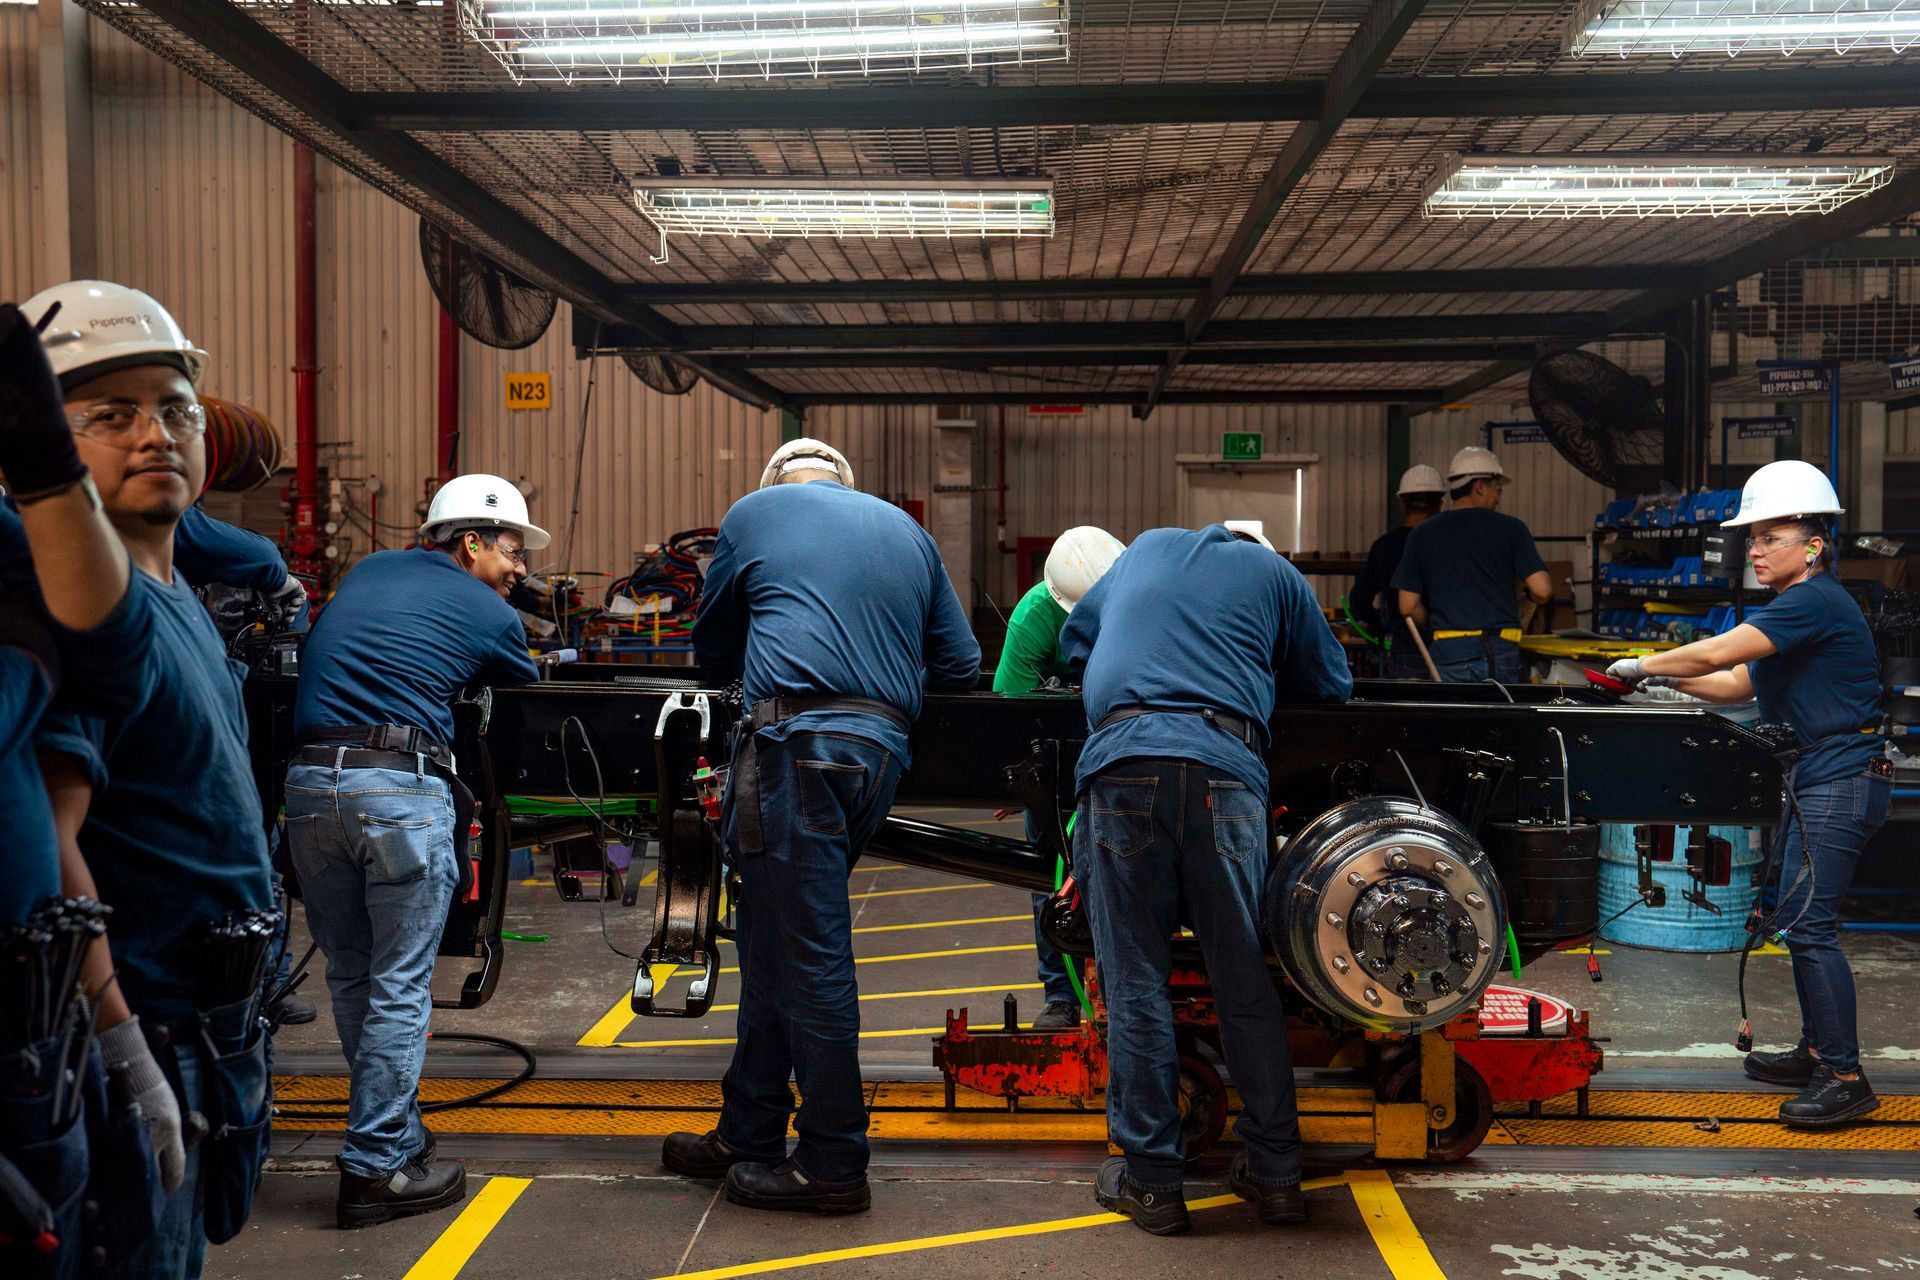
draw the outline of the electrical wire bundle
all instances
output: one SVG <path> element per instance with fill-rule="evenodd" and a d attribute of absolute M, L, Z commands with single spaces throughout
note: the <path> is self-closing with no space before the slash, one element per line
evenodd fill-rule
<path fill-rule="evenodd" d="M 0 1055 L 8 1055 L 53 1041 L 55 1124 L 64 1124 L 78 1109 L 80 1098 L 76 1085 L 91 1041 L 92 1014 L 80 986 L 87 950 L 94 939 L 104 935 L 111 908 L 86 897 L 48 899 L 22 921 L 0 930 Z"/>
<path fill-rule="evenodd" d="M 700 559 L 711 556 L 719 533 L 716 528 L 699 528 L 675 533 L 656 551 L 638 556 L 633 572 L 610 583 L 605 596 L 605 612 L 600 622 L 609 633 L 646 632 L 660 642 L 683 643 L 690 639 L 693 621 L 697 617 L 703 581 Z M 634 613 L 616 612 L 615 601 L 624 596 L 642 609 Z"/>
<path fill-rule="evenodd" d="M 223 492 L 246 492 L 269 483 L 281 460 L 281 438 L 277 427 L 262 412 L 237 403 L 208 397 L 200 400 L 206 414 L 207 488 Z"/>

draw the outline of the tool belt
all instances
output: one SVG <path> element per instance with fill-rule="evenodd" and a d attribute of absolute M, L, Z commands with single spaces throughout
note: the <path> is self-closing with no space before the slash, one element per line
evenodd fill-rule
<path fill-rule="evenodd" d="M 210 1244 L 223 1244 L 238 1235 L 248 1220 L 266 1162 L 270 1140 L 273 1090 L 267 1064 L 267 1037 L 257 993 L 218 1008 L 204 1010 L 172 1021 L 141 1024 L 156 1058 L 169 1077 L 188 1127 L 204 1130 L 199 1142 L 199 1195 L 202 1201 L 204 1235 Z M 201 1124 L 191 1122 L 178 1054 L 183 1046 L 196 1050 Z"/>
<path fill-rule="evenodd" d="M 765 851 L 760 791 L 756 734 L 805 714 L 824 711 L 854 713 L 886 720 L 904 733 L 911 730 L 911 721 L 900 709 L 879 701 L 842 694 L 780 696 L 755 702 L 735 729 L 730 776 L 731 795 L 738 821 L 738 841 L 742 853 L 757 855 Z"/>
<path fill-rule="evenodd" d="M 1432 634 L 1434 640 L 1465 638 L 1495 638 L 1517 644 L 1523 638 L 1523 630 L 1517 627 L 1510 628 L 1461 630 L 1457 629 L 1435 630 Z"/>
<path fill-rule="evenodd" d="M 411 726 L 382 725 L 316 729 L 303 736 L 290 763 L 347 769 L 370 768 L 419 772 L 423 758 L 429 772 L 448 784 L 454 808 L 453 838 L 458 873 L 453 902 L 465 902 L 475 896 L 479 873 L 473 858 L 462 853 L 478 807 L 475 798 L 454 771 L 454 756 L 450 749 L 428 733 Z"/>
<path fill-rule="evenodd" d="M 1212 725 L 1232 735 L 1257 753 L 1261 751 L 1262 736 L 1252 721 L 1240 716 L 1210 708 L 1132 706 L 1115 709 L 1102 718 L 1096 727 L 1096 732 L 1117 723 L 1147 715 L 1160 714 L 1197 715 Z"/>

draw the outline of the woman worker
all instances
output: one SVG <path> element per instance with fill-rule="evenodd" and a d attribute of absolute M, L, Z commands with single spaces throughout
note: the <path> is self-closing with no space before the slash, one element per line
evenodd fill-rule
<path fill-rule="evenodd" d="M 1839 941 L 1839 910 L 1863 849 L 1888 816 L 1892 770 L 1877 732 L 1881 693 L 1875 649 L 1860 608 L 1835 579 L 1832 517 L 1842 513 L 1834 487 L 1819 469 L 1798 460 L 1765 465 L 1746 483 L 1737 516 L 1725 525 L 1749 527 L 1746 546 L 1757 582 L 1775 592 L 1771 602 L 1727 633 L 1654 655 L 1614 662 L 1608 674 L 1631 684 L 1658 681 L 1707 701 L 1730 703 L 1757 698 L 1762 723 L 1784 723 L 1794 731 L 1777 919 L 1784 925 L 1803 1022 L 1799 1044 L 1785 1053 L 1755 1052 L 1745 1058 L 1746 1075 L 1762 1082 L 1802 1086 L 1799 1095 L 1782 1103 L 1779 1116 L 1790 1127 L 1837 1128 L 1877 1108 L 1878 1102 L 1860 1068 L 1854 981 Z"/>

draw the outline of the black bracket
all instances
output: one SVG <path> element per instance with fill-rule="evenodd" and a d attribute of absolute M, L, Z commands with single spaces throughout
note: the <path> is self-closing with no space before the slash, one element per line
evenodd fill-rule
<path fill-rule="evenodd" d="M 663 703 L 655 728 L 659 865 L 651 939 L 637 964 L 629 1005 L 639 1016 L 705 1017 L 716 991 L 719 964 L 716 937 L 720 866 L 718 841 L 701 811 L 693 780 L 697 757 L 711 748 L 713 717 L 708 695 L 696 692 L 675 692 Z M 701 972 L 690 982 L 683 1005 L 676 1009 L 659 1005 L 651 968 L 658 965 L 698 966 Z M 689 720 L 697 729 L 687 732 Z"/>

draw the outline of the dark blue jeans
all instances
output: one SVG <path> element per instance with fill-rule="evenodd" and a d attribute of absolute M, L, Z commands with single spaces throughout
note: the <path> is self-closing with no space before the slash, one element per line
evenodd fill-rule
<path fill-rule="evenodd" d="M 1480 637 L 1458 637 L 1430 642 L 1429 650 L 1442 682 L 1475 683 L 1492 678 L 1502 683 L 1520 683 L 1523 679 L 1523 665 L 1520 650 L 1511 642 L 1496 638 L 1484 640 Z M 1487 660 L 1490 648 L 1493 661 Z"/>
<path fill-rule="evenodd" d="M 1407 635 L 1399 635 L 1394 638 L 1393 648 L 1388 653 L 1383 678 L 1392 679 L 1429 680 L 1430 676 L 1411 637 Z"/>
<path fill-rule="evenodd" d="M 734 1056 L 724 1079 L 719 1131 L 726 1141 L 758 1160 L 776 1164 L 786 1156 L 786 1129 L 794 1108 L 789 1078 L 796 1082 L 804 1101 L 793 1121 L 799 1138 L 792 1154 L 797 1165 L 814 1178 L 831 1181 L 863 1177 L 868 1164 L 867 1113 L 858 1062 L 859 1017 L 847 882 L 854 864 L 889 811 L 901 770 L 893 755 L 878 744 L 843 734 L 801 732 L 780 743 L 759 734 L 759 784 L 764 853 L 744 856 L 739 849 L 734 794 L 729 793 L 724 842 L 743 883 L 737 910 L 737 944 L 742 980 Z"/>
<path fill-rule="evenodd" d="M 1863 772 L 1823 784 L 1796 788 L 1802 822 L 1788 822 L 1780 877 L 1780 917 L 1791 956 L 1796 991 L 1802 1014 L 1801 1044 L 1812 1047 L 1835 1072 L 1851 1072 L 1860 1065 L 1855 990 L 1851 969 L 1840 945 L 1839 912 L 1863 849 L 1888 816 L 1892 780 Z"/>
<path fill-rule="evenodd" d="M 1043 985 L 1045 1003 L 1077 1005 L 1078 1001 L 1067 972 L 1066 961 L 1047 939 L 1041 928 L 1041 913 L 1052 895 L 1035 893 L 1032 898 L 1037 965 L 1037 977 Z M 1029 813 L 1024 816 L 1026 841 L 1034 846 L 1040 842 L 1038 825 L 1033 815 Z"/>
<path fill-rule="evenodd" d="M 1118 764 L 1093 778 L 1082 795 L 1074 845 L 1075 872 L 1088 906 L 1101 987 L 1109 1010 L 1108 1120 L 1111 1140 L 1124 1151 L 1133 1180 L 1152 1190 L 1173 1190 L 1181 1184 L 1185 1156 L 1178 1102 L 1178 1053 L 1169 993 L 1170 947 L 1182 906 L 1201 947 L 1214 992 L 1228 1066 L 1244 1103 L 1236 1129 L 1246 1145 L 1250 1174 L 1261 1186 L 1285 1186 L 1301 1179 L 1301 1141 L 1284 1010 L 1265 958 L 1265 943 L 1258 921 L 1268 861 L 1268 820 L 1261 801 L 1244 783 L 1193 762 L 1143 758 Z"/>

